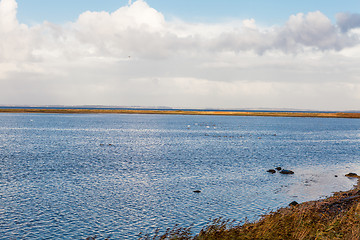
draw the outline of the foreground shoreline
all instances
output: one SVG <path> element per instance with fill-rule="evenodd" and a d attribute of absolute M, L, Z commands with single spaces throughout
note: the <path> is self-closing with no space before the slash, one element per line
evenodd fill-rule
<path fill-rule="evenodd" d="M 152 110 L 120 109 L 64 109 L 30 108 L 24 108 L 20 109 L 14 108 L 0 108 L 0 113 L 38 113 L 73 114 L 155 114 L 178 115 L 202 115 L 235 116 L 257 116 L 280 117 L 300 117 L 323 118 L 360 118 L 360 113 L 338 112 L 279 112 L 275 111 L 271 112 L 254 111 L 250 112 L 246 111 L 222 111 L 178 110 Z"/>
<path fill-rule="evenodd" d="M 191 232 L 191 228 L 176 227 L 172 229 L 168 229 L 165 234 L 156 234 L 156 236 L 143 235 L 138 239 L 145 240 L 175 239 L 178 240 L 217 240 L 230 239 L 234 240 L 263 239 L 300 239 L 344 239 L 349 240 L 360 239 L 360 176 L 354 176 L 359 179 L 357 183 L 351 190 L 335 192 L 332 196 L 323 199 L 305 202 L 282 208 L 263 216 L 258 221 L 250 223 L 236 224 L 233 221 L 221 219 L 215 219 L 200 231 L 197 235 L 193 236 Z"/>

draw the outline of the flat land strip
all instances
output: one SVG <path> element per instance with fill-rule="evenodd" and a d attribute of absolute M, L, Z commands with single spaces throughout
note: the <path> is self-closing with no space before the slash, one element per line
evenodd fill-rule
<path fill-rule="evenodd" d="M 336 112 L 275 112 L 277 111 L 272 112 L 250 111 L 252 112 L 244 111 L 207 111 L 185 110 L 145 110 L 111 109 L 39 109 L 25 108 L 21 109 L 9 108 L 4 109 L 0 109 L 0 112 L 5 113 L 46 113 L 69 114 L 158 114 L 181 115 L 209 115 L 232 116 L 260 116 L 283 117 L 307 117 L 330 118 L 360 118 L 360 113 Z"/>

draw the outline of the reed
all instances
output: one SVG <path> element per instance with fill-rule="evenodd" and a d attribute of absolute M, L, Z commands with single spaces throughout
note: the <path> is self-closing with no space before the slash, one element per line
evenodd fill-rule
<path fill-rule="evenodd" d="M 199 234 L 192 236 L 190 234 L 191 229 L 176 227 L 161 235 L 156 234 L 151 237 L 145 236 L 138 238 L 143 240 L 146 239 L 159 240 L 163 239 L 184 240 L 238 240 L 257 239 L 261 240 L 270 239 L 295 239 L 299 240 L 312 239 L 343 239 L 347 240 L 360 239 L 360 189 L 358 184 L 353 190 L 345 192 L 339 192 L 328 198 L 322 200 L 307 202 L 294 206 L 283 208 L 262 217 L 259 221 L 252 223 L 236 224 L 232 221 L 219 219 L 214 220 L 201 230 Z"/>

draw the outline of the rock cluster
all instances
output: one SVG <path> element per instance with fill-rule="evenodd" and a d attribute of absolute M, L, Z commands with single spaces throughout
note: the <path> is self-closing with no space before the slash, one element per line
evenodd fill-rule
<path fill-rule="evenodd" d="M 277 167 L 274 169 L 270 169 L 266 171 L 273 174 L 277 172 L 275 171 L 277 171 L 282 174 L 294 174 L 294 172 L 290 170 L 286 170 L 281 168 L 282 167 Z"/>

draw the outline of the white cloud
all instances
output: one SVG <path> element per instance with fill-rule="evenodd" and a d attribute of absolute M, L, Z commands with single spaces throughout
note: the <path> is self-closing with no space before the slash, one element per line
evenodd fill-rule
<path fill-rule="evenodd" d="M 0 29 L 2 33 L 10 32 L 17 28 L 18 23 L 16 18 L 16 14 L 17 4 L 15 1 L 11 0 L 2 0 L 0 3 Z"/>
<path fill-rule="evenodd" d="M 13 0 L 2 0 L 0 3 L 0 62 L 6 62 L 14 60 L 23 60 L 29 57 L 29 40 L 30 42 L 27 25 L 19 24 L 16 18 L 17 3 Z"/>
<path fill-rule="evenodd" d="M 99 104 L 122 105 L 165 105 L 183 107 L 290 107 L 316 109 L 360 109 L 359 96 L 360 56 L 355 52 L 360 52 L 360 41 L 356 15 L 339 14 L 336 26 L 322 12 L 301 13 L 291 16 L 283 26 L 259 27 L 254 19 L 248 19 L 216 24 L 204 23 L 191 23 L 178 20 L 166 20 L 162 14 L 148 5 L 145 1 L 139 0 L 120 8 L 114 12 L 83 12 L 75 22 L 59 25 L 47 22 L 31 27 L 19 23 L 16 18 L 17 5 L 15 0 L 1 0 L 0 5 L 0 104 Z"/>

